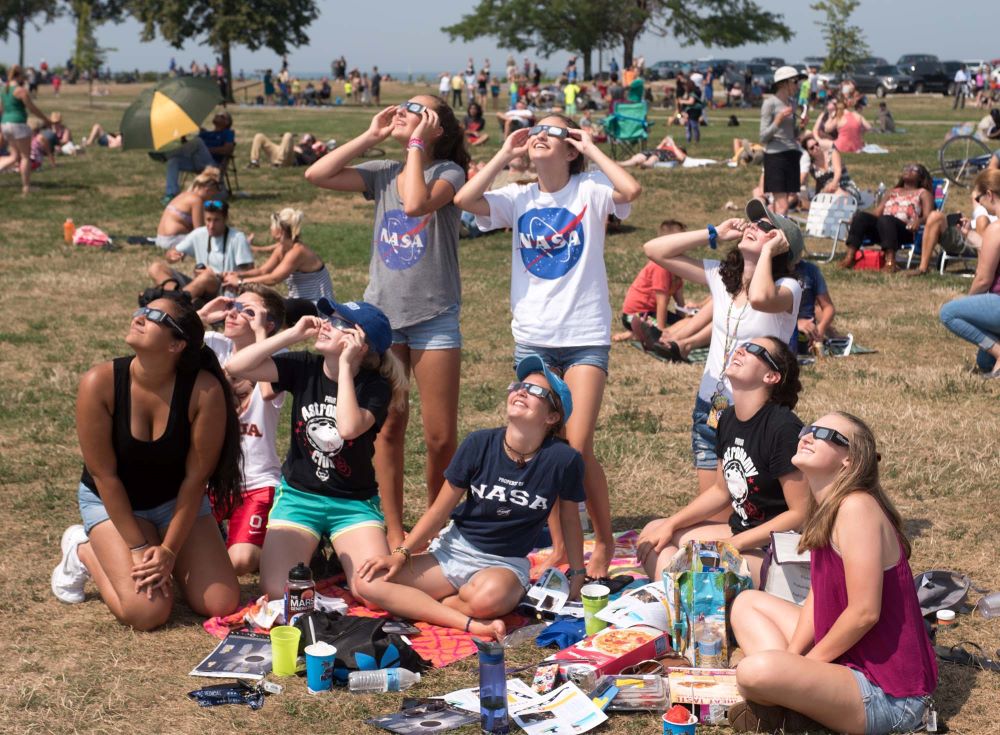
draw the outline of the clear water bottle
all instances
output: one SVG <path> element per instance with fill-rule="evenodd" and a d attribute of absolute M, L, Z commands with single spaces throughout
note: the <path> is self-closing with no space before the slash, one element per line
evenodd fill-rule
<path fill-rule="evenodd" d="M 490 735 L 507 735 L 510 731 L 510 725 L 507 702 L 507 686 L 503 644 L 498 642 L 473 639 L 479 651 L 479 685 L 481 724 L 481 731 Z"/>
<path fill-rule="evenodd" d="M 876 192 L 875 200 L 875 204 L 880 203 L 884 197 L 886 192 L 886 186 L 884 182 L 880 182 L 879 186 Z"/>
<path fill-rule="evenodd" d="M 1000 617 L 1000 590 L 987 595 L 981 598 L 977 604 L 976 607 L 980 612 L 983 617 L 988 619 Z"/>
<path fill-rule="evenodd" d="M 404 690 L 420 682 L 421 677 L 419 673 L 415 673 L 403 668 L 390 668 L 370 671 L 356 671 L 348 674 L 348 690 L 353 693 L 373 693 L 392 692 Z"/>

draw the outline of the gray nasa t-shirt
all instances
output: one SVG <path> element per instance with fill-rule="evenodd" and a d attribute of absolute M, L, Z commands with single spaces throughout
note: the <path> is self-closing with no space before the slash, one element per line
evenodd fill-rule
<path fill-rule="evenodd" d="M 431 319 L 462 301 L 458 256 L 458 244 L 461 212 L 452 202 L 432 213 L 419 218 L 405 215 L 396 180 L 404 164 L 397 161 L 368 161 L 355 167 L 365 182 L 365 198 L 375 201 L 376 207 L 369 282 L 363 298 L 384 311 L 393 329 L 402 329 Z M 425 181 L 430 185 L 438 179 L 446 181 L 457 191 L 464 185 L 466 177 L 460 166 L 450 161 L 435 161 L 425 171 Z"/>

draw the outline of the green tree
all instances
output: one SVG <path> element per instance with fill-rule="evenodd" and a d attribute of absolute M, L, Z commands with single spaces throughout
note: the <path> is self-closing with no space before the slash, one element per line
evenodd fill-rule
<path fill-rule="evenodd" d="M 37 30 L 41 30 L 40 22 L 48 23 L 60 14 L 59 0 L 0 0 L 0 39 L 5 40 L 12 34 L 18 39 L 18 64 L 24 68 L 25 62 L 25 32 L 28 25 L 32 25 Z"/>
<path fill-rule="evenodd" d="M 305 29 L 320 15 L 315 0 L 132 0 L 128 4 L 129 11 L 144 25 L 143 40 L 152 40 L 157 33 L 176 48 L 193 39 L 202 39 L 220 55 L 225 72 L 228 101 L 233 101 L 232 89 L 231 48 L 238 44 L 253 50 L 265 47 L 280 55 L 286 55 L 291 48 L 306 44 L 310 41 Z"/>
<path fill-rule="evenodd" d="M 95 8 L 95 3 L 91 0 L 70 0 L 69 4 L 72 14 L 76 20 L 77 27 L 73 60 L 76 73 L 87 72 L 89 98 L 92 105 L 93 93 L 93 83 L 95 76 L 105 62 L 107 52 L 112 49 L 104 49 L 98 44 L 95 32 L 95 27 L 100 21 L 103 8 L 99 7 Z"/>
<path fill-rule="evenodd" d="M 812 10 L 825 14 L 825 18 L 815 22 L 820 28 L 827 45 L 827 52 L 824 64 L 824 71 L 842 73 L 850 71 L 857 62 L 869 54 L 869 49 L 864 38 L 864 32 L 859 26 L 851 24 L 850 17 L 859 4 L 861 0 L 819 0 L 810 6 Z"/>

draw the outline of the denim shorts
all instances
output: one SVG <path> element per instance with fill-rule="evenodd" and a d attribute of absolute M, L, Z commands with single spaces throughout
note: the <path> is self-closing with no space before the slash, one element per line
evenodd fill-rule
<path fill-rule="evenodd" d="M 295 528 L 304 531 L 318 539 L 328 537 L 332 543 L 342 534 L 364 527 L 384 529 L 385 525 L 378 494 L 368 499 L 336 498 L 297 489 L 291 486 L 281 477 L 267 521 L 268 531 L 277 527 Z"/>
<path fill-rule="evenodd" d="M 110 519 L 105 506 L 98 495 L 81 483 L 78 489 L 78 502 L 85 531 L 89 536 L 92 529 L 99 524 Z M 168 526 L 174 514 L 176 503 L 176 499 L 162 504 L 151 509 L 143 510 L 133 510 L 133 516 L 150 522 L 162 533 Z M 204 495 L 197 517 L 208 515 L 212 513 L 211 505 L 208 496 Z"/>
<path fill-rule="evenodd" d="M 858 670 L 851 669 L 851 672 L 857 680 L 865 710 L 866 724 L 866 735 L 881 735 L 885 733 L 907 733 L 923 730 L 923 719 L 929 696 L 893 697 L 888 695 Z"/>
<path fill-rule="evenodd" d="M 713 470 L 717 469 L 718 459 L 716 449 L 717 431 L 707 425 L 708 416 L 712 405 L 697 395 L 692 415 L 692 426 L 691 435 L 693 462 L 696 469 L 701 470 Z"/>
<path fill-rule="evenodd" d="M 607 375 L 609 368 L 610 345 L 596 345 L 573 347 L 545 347 L 515 343 L 514 358 L 515 366 L 523 359 L 529 355 L 538 354 L 550 368 L 556 368 L 564 373 L 570 368 L 577 365 L 588 365 L 598 367 Z"/>
<path fill-rule="evenodd" d="M 32 137 L 32 131 L 30 126 L 26 123 L 7 122 L 0 125 L 0 130 L 3 136 L 9 140 L 19 140 Z"/>
<path fill-rule="evenodd" d="M 467 584 L 476 573 L 485 568 L 496 567 L 508 569 L 516 575 L 521 585 L 526 589 L 530 586 L 530 562 L 525 558 L 499 556 L 481 551 L 469 542 L 452 522 L 430 543 L 429 552 L 437 560 L 446 579 L 456 590 Z"/>
<path fill-rule="evenodd" d="M 405 345 L 414 350 L 434 350 L 459 349 L 463 346 L 460 328 L 460 304 L 455 304 L 439 314 L 424 321 L 392 332 L 392 345 L 400 344 Z"/>

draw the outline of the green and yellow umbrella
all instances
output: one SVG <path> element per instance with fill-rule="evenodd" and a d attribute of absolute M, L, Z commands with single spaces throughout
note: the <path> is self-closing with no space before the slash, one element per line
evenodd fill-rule
<path fill-rule="evenodd" d="M 161 83 L 154 88 L 143 91 L 135 101 L 126 109 L 120 125 L 124 149 L 163 150 L 182 137 L 196 134 L 201 123 L 223 99 L 214 80 L 204 77 L 176 77 Z"/>

